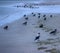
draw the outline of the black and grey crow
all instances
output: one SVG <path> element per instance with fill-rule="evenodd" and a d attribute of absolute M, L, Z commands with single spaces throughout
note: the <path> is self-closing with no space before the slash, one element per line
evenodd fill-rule
<path fill-rule="evenodd" d="M 43 15 L 43 17 L 46 17 L 46 15 Z"/>
<path fill-rule="evenodd" d="M 40 13 L 37 14 L 40 15 Z"/>
<path fill-rule="evenodd" d="M 26 17 L 25 20 L 28 20 L 28 17 Z"/>
<path fill-rule="evenodd" d="M 43 19 L 46 20 L 46 17 Z"/>
<path fill-rule="evenodd" d="M 42 24 L 38 26 L 40 27 L 38 28 L 43 28 L 43 24 Z"/>
<path fill-rule="evenodd" d="M 8 26 L 5 26 L 4 29 L 7 30 L 8 28 Z"/>
<path fill-rule="evenodd" d="M 33 16 L 36 16 L 36 14 L 33 14 Z"/>
<path fill-rule="evenodd" d="M 24 22 L 23 25 L 27 25 L 27 22 Z"/>
<path fill-rule="evenodd" d="M 54 34 L 58 31 L 57 30 L 56 28 L 55 30 L 51 31 L 50 34 Z"/>
<path fill-rule="evenodd" d="M 40 36 L 40 33 L 37 34 L 39 35 L 35 37 L 35 40 L 39 40 Z"/>
<path fill-rule="evenodd" d="M 26 15 L 23 16 L 26 17 Z"/>
<path fill-rule="evenodd" d="M 53 17 L 51 14 L 50 17 Z"/>
<path fill-rule="evenodd" d="M 37 17 L 40 18 L 40 16 Z"/>

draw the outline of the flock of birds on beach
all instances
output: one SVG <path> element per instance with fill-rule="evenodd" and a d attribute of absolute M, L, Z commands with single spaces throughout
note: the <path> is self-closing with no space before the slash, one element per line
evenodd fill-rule
<path fill-rule="evenodd" d="M 49 34 L 54 34 L 55 35 L 57 31 L 57 29 L 52 30 Z M 40 33 L 38 33 L 38 37 L 37 35 L 34 40 L 39 40 L 40 36 Z M 46 15 L 43 15 L 44 19 L 45 22 L 47 18 L 46 19 Z M 40 18 L 40 14 L 42 13 L 38 13 L 38 20 Z M 28 16 L 27 18 L 25 14 L 24 16 L 26 21 L 27 19 L 28 21 Z M 44 25 L 42 24 L 38 27 L 43 28 Z M 23 25 L 27 25 L 27 21 L 23 23 Z M 33 16 L 36 16 L 36 14 L 32 13 Z M 53 16 L 54 15 L 50 15 L 51 19 Z"/>
<path fill-rule="evenodd" d="M 26 18 L 25 19 L 26 21 L 22 23 L 22 24 L 26 26 L 28 22 L 27 22 L 29 18 L 28 16 L 27 18 L 27 15 L 22 16 Z M 52 30 L 49 34 L 54 34 L 55 35 L 57 31 L 57 29 Z M 37 35 L 34 40 L 39 40 L 40 36 L 40 33 L 38 33 L 38 37 Z M 9 28 L 9 26 L 7 25 L 3 27 L 4 30 L 8 30 Z M 45 25 L 41 24 L 40 23 L 39 28 L 43 28 L 44 26 Z M 47 17 L 46 19 L 46 15 L 43 15 L 44 19 L 42 20 L 46 21 Z M 42 13 L 38 13 L 38 20 L 41 16 L 39 15 Z M 31 14 L 34 16 L 36 16 L 36 14 L 34 13 Z M 54 15 L 50 15 L 51 19 L 53 16 Z"/>
<path fill-rule="evenodd" d="M 23 5 L 18 5 L 14 7 L 20 8 L 18 7 L 29 8 L 39 8 L 39 7 L 32 4 L 29 4 L 27 3 Z"/>

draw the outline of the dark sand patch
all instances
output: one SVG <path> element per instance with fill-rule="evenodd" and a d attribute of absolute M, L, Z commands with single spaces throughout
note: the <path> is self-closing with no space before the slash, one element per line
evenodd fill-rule
<path fill-rule="evenodd" d="M 45 52 L 56 53 L 60 53 L 60 51 L 55 48 L 51 48 L 53 49 L 45 50 Z"/>
<path fill-rule="evenodd" d="M 47 47 L 38 47 L 40 48 L 36 48 L 39 50 L 47 49 Z"/>

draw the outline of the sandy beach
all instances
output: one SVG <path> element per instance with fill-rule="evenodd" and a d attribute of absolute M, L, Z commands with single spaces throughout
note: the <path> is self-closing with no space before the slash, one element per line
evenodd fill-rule
<path fill-rule="evenodd" d="M 3 3 L 5 2 L 0 2 L 1 6 L 0 4 L 0 53 L 60 53 L 60 2 L 57 2 L 54 0 L 54 2 L 46 2 L 47 0 L 43 2 L 42 1 L 40 2 L 36 1 L 34 2 L 30 1 L 32 2 L 28 1 L 24 2 L 25 1 L 21 2 L 15 2 L 17 1 L 11 2 L 13 1 L 9 2 L 10 1 Z M 35 38 L 38 37 L 38 39 Z M 37 35 L 39 34 L 40 36 Z"/>

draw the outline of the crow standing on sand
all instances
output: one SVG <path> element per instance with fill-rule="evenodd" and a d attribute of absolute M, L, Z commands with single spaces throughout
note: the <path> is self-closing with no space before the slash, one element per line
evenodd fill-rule
<path fill-rule="evenodd" d="M 7 30 L 8 28 L 8 26 L 5 26 L 4 29 Z"/>
<path fill-rule="evenodd" d="M 40 36 L 40 33 L 37 34 L 39 35 L 35 37 L 35 40 L 39 40 Z"/>
<path fill-rule="evenodd" d="M 25 20 L 28 20 L 28 17 L 26 17 Z"/>
<path fill-rule="evenodd" d="M 50 17 L 53 17 L 51 14 Z"/>
<path fill-rule="evenodd" d="M 43 24 L 41 24 L 40 23 L 39 28 L 43 28 Z"/>
<path fill-rule="evenodd" d="M 40 13 L 37 14 L 40 15 Z"/>
<path fill-rule="evenodd" d="M 40 15 L 37 17 L 40 18 Z"/>
<path fill-rule="evenodd" d="M 46 15 L 43 15 L 43 17 L 46 17 Z"/>
<path fill-rule="evenodd" d="M 23 25 L 27 25 L 27 22 L 24 22 Z"/>
<path fill-rule="evenodd" d="M 51 31 L 50 34 L 54 34 L 58 31 L 57 30 L 56 28 L 55 30 Z"/>
<path fill-rule="evenodd" d="M 46 20 L 46 17 L 43 19 Z"/>
<path fill-rule="evenodd" d="M 26 15 L 23 16 L 26 17 Z"/>

